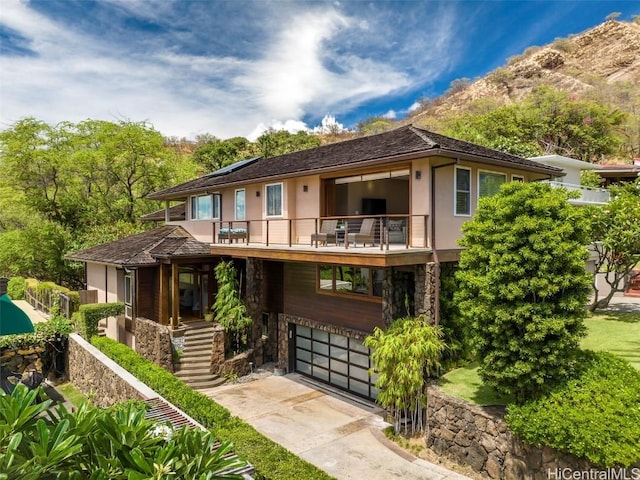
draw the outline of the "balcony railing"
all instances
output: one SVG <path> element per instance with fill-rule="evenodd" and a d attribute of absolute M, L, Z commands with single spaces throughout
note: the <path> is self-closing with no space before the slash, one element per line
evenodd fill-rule
<path fill-rule="evenodd" d="M 337 216 L 285 219 L 279 218 L 239 221 L 213 221 L 213 243 L 240 243 L 257 246 L 300 246 L 305 245 L 312 249 L 326 246 L 338 246 L 345 249 L 354 248 L 354 238 L 359 246 L 363 240 L 381 250 L 405 248 L 430 248 L 430 228 L 427 215 L 359 215 L 357 216 Z M 372 231 L 361 234 L 361 228 L 365 219 L 373 219 Z M 329 235 L 323 236 L 323 224 L 328 221 L 337 226 L 328 233 L 325 225 L 324 232 Z"/>
<path fill-rule="evenodd" d="M 589 187 L 580 185 L 571 184 L 555 181 L 546 180 L 545 183 L 548 183 L 555 187 L 563 187 L 570 191 L 578 191 L 582 195 L 578 198 L 569 200 L 571 203 L 582 204 L 593 204 L 600 205 L 608 203 L 610 201 L 610 197 L 609 193 L 606 189 Z"/>

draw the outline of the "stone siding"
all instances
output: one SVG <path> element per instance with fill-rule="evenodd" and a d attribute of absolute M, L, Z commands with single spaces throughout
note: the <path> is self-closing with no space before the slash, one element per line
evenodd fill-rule
<path fill-rule="evenodd" d="M 439 281 L 437 264 L 433 262 L 426 263 L 428 264 L 416 266 L 415 279 L 415 315 L 425 314 L 428 318 L 433 319 L 435 314 L 436 290 L 436 285 Z"/>
<path fill-rule="evenodd" d="M 393 268 L 389 268 L 384 271 L 382 298 L 382 314 L 385 327 L 390 327 L 393 320 L 412 314 L 415 302 L 414 294 L 415 288 L 415 276 L 414 272 L 397 270 Z M 405 301 L 408 297 L 409 303 L 409 312 L 406 311 Z"/>
<path fill-rule="evenodd" d="M 69 380 L 85 395 L 89 397 L 94 405 L 101 407 L 106 407 L 118 402 L 134 399 L 154 398 L 141 393 L 141 389 L 134 386 L 136 382 L 140 383 L 137 379 L 120 367 L 90 344 L 77 335 L 73 334 L 69 337 L 68 350 L 68 363 L 67 370 L 69 374 Z"/>
<path fill-rule="evenodd" d="M 148 360 L 173 373 L 174 372 L 171 337 L 171 332 L 169 327 L 145 318 L 135 318 L 135 333 L 136 337 L 135 344 L 135 351 Z"/>
<path fill-rule="evenodd" d="M 585 471 L 594 467 L 589 462 L 547 447 L 541 448 L 525 443 L 510 431 L 503 419 L 504 408 L 494 407 L 480 407 L 448 395 L 435 386 L 429 386 L 428 391 L 428 432 L 426 438 L 426 445 L 437 454 L 445 456 L 462 465 L 468 465 L 476 471 L 493 479 L 506 480 L 548 480 L 547 472 L 567 468 L 577 471 Z"/>

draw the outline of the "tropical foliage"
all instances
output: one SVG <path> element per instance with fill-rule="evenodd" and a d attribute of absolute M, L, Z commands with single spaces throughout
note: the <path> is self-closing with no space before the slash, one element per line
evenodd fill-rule
<path fill-rule="evenodd" d="M 613 296 L 622 286 L 621 282 L 628 277 L 633 268 L 640 262 L 640 179 L 635 182 L 623 185 L 610 187 L 612 199 L 606 206 L 591 208 L 591 229 L 594 248 L 597 255 L 595 271 L 602 273 L 605 281 L 609 286 L 609 293 L 601 299 L 598 284 L 594 279 L 593 285 L 594 293 L 593 301 L 588 308 L 592 311 L 601 308 L 606 308 Z"/>
<path fill-rule="evenodd" d="M 460 311 L 471 327 L 471 339 L 481 363 L 481 378 L 503 395 L 514 394 L 518 402 L 549 390 L 553 385 L 569 377 L 576 366 L 580 338 L 585 335 L 584 318 L 586 314 L 585 306 L 591 281 L 585 270 L 588 238 L 587 220 L 584 211 L 567 203 L 568 192 L 545 184 L 512 182 L 504 185 L 495 196 L 481 199 L 475 217 L 463 226 L 462 251 L 457 276 L 459 287 L 456 297 Z"/>
<path fill-rule="evenodd" d="M 440 328 L 429 324 L 425 316 L 414 318 L 409 317 L 397 319 L 385 330 L 376 327 L 373 333 L 365 339 L 364 345 L 372 350 L 371 357 L 378 377 L 374 385 L 381 391 L 376 401 L 393 414 L 395 434 L 399 433 L 404 421 L 404 434 L 413 434 L 424 431 L 426 416 L 426 390 L 425 385 L 427 377 L 436 373 L 439 364 L 440 356 L 445 347 Z"/>
<path fill-rule="evenodd" d="M 215 447 L 215 438 L 208 432 L 187 428 L 173 430 L 169 424 L 161 424 L 145 419 L 145 411 L 133 403 L 108 409 L 98 409 L 82 404 L 76 412 L 70 413 L 62 405 L 50 409 L 52 400 L 38 401 L 41 390 L 30 391 L 23 385 L 18 385 L 10 396 L 0 392 L 0 479 L 44 480 L 61 478 L 103 480 L 145 480 L 171 478 L 188 480 L 195 479 L 242 479 L 240 475 L 220 474 L 221 469 L 243 466 L 245 462 L 237 458 L 223 458 L 232 448 L 228 442 Z"/>
<path fill-rule="evenodd" d="M 241 352 L 247 347 L 249 328 L 253 322 L 252 318 L 248 315 L 246 306 L 240 297 L 240 290 L 238 286 L 238 273 L 231 261 L 226 262 L 222 260 L 215 268 L 215 274 L 218 285 L 218 290 L 213 307 L 215 311 L 215 321 L 224 327 L 231 338 L 230 353 L 235 354 Z"/>

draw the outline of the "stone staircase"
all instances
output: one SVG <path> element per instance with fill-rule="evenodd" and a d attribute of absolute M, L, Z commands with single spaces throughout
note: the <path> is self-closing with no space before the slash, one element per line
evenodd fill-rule
<path fill-rule="evenodd" d="M 185 329 L 184 340 L 184 348 L 183 353 L 179 360 L 174 363 L 175 371 L 175 376 L 182 380 L 192 388 L 198 390 L 212 388 L 225 382 L 225 379 L 210 373 L 211 355 L 211 350 L 214 328 L 210 322 L 193 322 Z"/>

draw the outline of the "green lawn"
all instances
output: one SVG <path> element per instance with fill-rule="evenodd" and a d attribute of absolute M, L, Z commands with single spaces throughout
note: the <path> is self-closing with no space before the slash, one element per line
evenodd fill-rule
<path fill-rule="evenodd" d="M 66 383 L 58 386 L 57 388 L 64 397 L 75 407 L 79 407 L 84 403 L 88 402 L 87 397 L 83 395 L 77 387 L 70 383 Z"/>
<path fill-rule="evenodd" d="M 587 337 L 582 341 L 582 348 L 600 351 L 608 351 L 629 361 L 636 369 L 640 370 L 640 313 L 598 313 L 585 320 L 588 331 Z M 440 385 L 443 391 L 449 394 L 480 405 L 506 405 L 510 399 L 500 397 L 490 388 L 483 385 L 478 374 L 478 363 L 473 363 L 465 367 L 459 368 L 447 373 L 441 378 Z"/>

